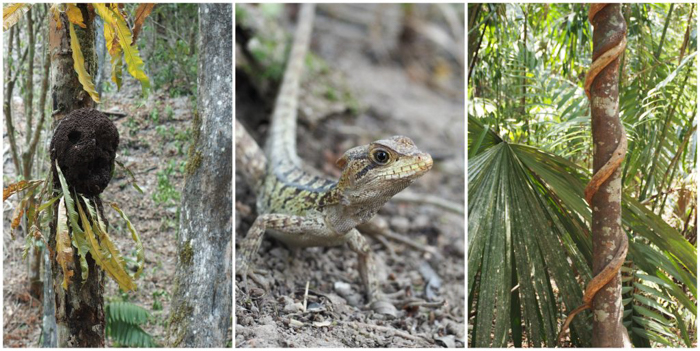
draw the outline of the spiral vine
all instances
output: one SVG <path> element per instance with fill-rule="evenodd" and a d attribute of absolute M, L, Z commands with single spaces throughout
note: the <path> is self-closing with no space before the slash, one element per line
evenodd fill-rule
<path fill-rule="evenodd" d="M 627 236 L 623 234 L 622 242 L 613 258 L 588 284 L 584 293 L 582 305 L 571 311 L 567 317 L 557 339 L 560 344 L 570 323 L 577 314 L 592 307 L 593 299 L 597 293 L 601 289 L 617 275 L 626 258 L 629 245 Z M 619 142 L 611 157 L 593 176 L 584 191 L 585 201 L 592 207 L 593 197 L 597 192 L 602 184 L 620 167 L 627 150 L 627 139 L 624 127 L 620 123 L 620 137 Z M 584 88 L 588 98 L 592 103 L 591 86 L 594 80 L 601 72 L 605 68 L 623 53 L 627 42 L 624 34 L 618 42 L 595 59 L 585 79 Z M 591 4 L 589 11 L 588 19 L 595 28 L 594 17 L 609 4 Z"/>

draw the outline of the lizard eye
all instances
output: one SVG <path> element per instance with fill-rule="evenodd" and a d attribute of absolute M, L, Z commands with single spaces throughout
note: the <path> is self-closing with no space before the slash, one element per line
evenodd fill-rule
<path fill-rule="evenodd" d="M 372 153 L 373 160 L 379 164 L 385 164 L 389 162 L 390 158 L 389 154 L 384 150 L 380 149 L 376 150 Z"/>

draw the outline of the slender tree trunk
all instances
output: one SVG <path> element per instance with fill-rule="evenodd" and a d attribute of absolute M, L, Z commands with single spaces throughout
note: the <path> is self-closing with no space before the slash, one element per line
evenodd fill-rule
<path fill-rule="evenodd" d="M 13 164 L 15 168 L 16 175 L 19 175 L 21 171 L 20 163 L 15 136 L 15 131 L 12 116 L 12 96 L 17 77 L 17 73 L 12 73 L 12 67 L 9 62 L 11 60 L 7 60 L 8 62 L 5 71 L 5 81 L 4 98 L 5 98 L 3 106 L 4 118 L 6 126 L 6 130 L 10 144 L 10 148 Z M 19 36 L 18 30 L 20 26 L 14 26 L 10 29 L 8 45 L 8 58 L 12 57 L 14 49 L 13 40 L 15 36 Z M 20 66 L 23 58 L 19 58 Z M 19 51 L 19 47 L 15 50 Z"/>
<path fill-rule="evenodd" d="M 45 270 L 44 273 L 44 280 L 47 284 L 43 284 L 43 292 L 45 299 L 44 299 L 42 315 L 42 348 L 54 348 L 58 347 L 56 330 L 57 326 L 56 322 L 54 293 L 54 288 L 52 283 L 51 256 L 48 250 L 42 250 Z"/>
<path fill-rule="evenodd" d="M 525 144 L 529 144 L 530 129 L 529 122 L 529 116 L 527 116 L 526 100 L 527 88 L 527 68 L 529 64 L 528 59 L 527 39 L 528 25 L 528 21 L 529 5 L 524 5 L 528 9 L 524 12 L 523 29 L 523 53 L 525 60 L 525 66 L 523 74 L 522 82 L 521 113 L 521 118 L 523 118 L 525 123 Z"/>
<path fill-rule="evenodd" d="M 674 5 L 676 5 L 672 3 L 671 2 L 670 7 L 665 23 L 661 38 L 660 38 L 658 46 L 654 56 L 656 60 L 659 60 L 662 50 L 666 35 L 673 13 Z"/>
<path fill-rule="evenodd" d="M 593 81 L 591 87 L 591 109 L 594 150 L 594 171 L 598 172 L 612 157 L 622 140 L 623 127 L 619 118 L 619 67 L 620 61 L 619 56 L 603 68 Z M 626 238 L 621 223 L 621 172 L 618 166 L 609 178 L 604 181 L 592 198 L 593 266 L 594 275 L 600 273 L 616 254 Z M 623 308 L 621 294 L 621 279 L 619 271 L 593 298 L 593 324 L 592 347 L 623 347 L 627 332 L 622 324 Z M 620 10 L 620 4 L 611 4 L 606 6 L 593 17 L 594 30 L 593 37 L 593 61 L 625 39 L 626 33 L 626 24 Z"/>
<path fill-rule="evenodd" d="M 104 273 L 96 264 L 92 257 L 87 255 L 88 277 L 85 283 L 81 282 L 81 268 L 79 264 L 75 264 L 75 273 L 66 291 L 62 287 L 63 273 L 55 258 L 51 260 L 56 307 L 57 338 L 59 347 L 104 347 L 105 339 L 105 323 L 103 293 L 104 289 Z M 53 15 L 49 15 L 49 35 L 51 62 L 51 94 L 53 101 L 53 113 L 54 125 L 72 111 L 84 107 L 93 107 L 94 103 L 88 94 L 83 89 L 74 70 L 67 19 L 65 14 L 60 14 L 61 28 L 57 29 Z M 85 61 L 86 70 L 94 77 L 96 65 L 94 50 L 94 11 L 89 11 L 87 4 L 79 4 L 77 8 L 81 10 L 86 28 L 75 27 L 76 32 Z M 50 247 L 56 247 L 56 233 L 58 201 L 53 206 L 54 212 L 49 240 Z M 80 262 L 76 250 L 73 262 Z"/>
<path fill-rule="evenodd" d="M 469 29 L 468 36 L 469 43 L 468 44 L 468 50 L 470 53 L 469 59 L 468 81 L 470 80 L 473 69 L 476 61 L 478 57 L 478 53 L 485 33 L 487 29 L 487 24 L 484 25 L 484 29 L 479 35 L 478 43 L 476 43 L 476 38 L 478 31 L 475 29 L 479 27 L 472 28 L 471 26 L 476 26 L 477 24 L 478 16 L 476 16 L 472 22 Z M 484 4 L 474 4 L 470 7 L 470 11 L 481 12 L 481 6 L 489 6 Z"/>
<path fill-rule="evenodd" d="M 177 283 L 173 297 L 170 317 L 168 347 L 226 347 L 232 319 L 232 132 L 232 8 L 230 4 L 200 4 L 199 9 L 198 113 L 193 124 L 194 139 L 187 166 L 187 177 L 182 199 L 178 244 L 178 267 L 175 279 Z"/>
<path fill-rule="evenodd" d="M 26 124 L 25 141 L 26 145 L 30 143 L 33 119 L 33 90 L 35 47 L 36 43 L 34 29 L 33 12 L 31 7 L 26 14 L 27 22 L 27 28 L 28 40 L 27 47 L 28 51 L 27 68 L 25 80 L 25 99 L 24 103 Z M 25 179 L 30 179 L 29 177 L 25 175 Z"/>

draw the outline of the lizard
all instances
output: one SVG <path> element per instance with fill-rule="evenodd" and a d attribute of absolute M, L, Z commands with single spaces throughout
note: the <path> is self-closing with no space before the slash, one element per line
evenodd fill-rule
<path fill-rule="evenodd" d="M 313 4 L 303 4 L 299 14 L 297 27 L 287 65 L 273 110 L 271 125 L 264 152 L 240 123 L 236 120 L 236 165 L 242 172 L 257 195 L 256 206 L 258 216 L 240 244 L 236 258 L 236 275 L 241 277 L 246 291 L 247 277 L 256 277 L 251 267 L 253 257 L 258 251 L 265 233 L 291 247 L 321 247 L 346 245 L 358 255 L 358 270 L 370 308 L 382 316 L 396 317 L 396 310 L 380 289 L 374 258 L 367 240 L 355 227 L 369 221 L 388 200 L 430 170 L 433 164 L 431 155 L 418 149 L 410 137 L 394 136 L 350 149 L 335 163 L 343 171 L 338 181 L 306 172 L 296 151 L 296 122 L 300 80 L 303 73 L 303 64 L 308 48 L 313 24 L 314 8 Z"/>

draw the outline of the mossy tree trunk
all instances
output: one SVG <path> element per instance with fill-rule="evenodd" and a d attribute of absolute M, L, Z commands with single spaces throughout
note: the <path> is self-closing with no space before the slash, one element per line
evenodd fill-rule
<path fill-rule="evenodd" d="M 189 154 L 180 218 L 178 242 L 178 267 L 176 271 L 176 286 L 172 300 L 168 338 L 168 347 L 226 347 L 232 319 L 232 100 L 232 6 L 228 4 L 200 4 L 199 9 L 198 113 L 195 117 L 192 129 L 194 138 Z"/>
<path fill-rule="evenodd" d="M 58 347 L 105 347 L 105 323 L 103 293 L 104 289 L 104 274 L 88 254 L 88 280 L 81 282 L 81 268 L 79 264 L 75 264 L 75 274 L 71 279 L 67 290 L 62 289 L 63 273 L 55 258 L 51 256 L 51 266 L 55 296 L 55 313 L 57 328 Z M 57 29 L 57 24 L 53 16 L 49 14 L 49 43 L 51 63 L 51 79 L 52 117 L 55 125 L 72 111 L 84 107 L 93 107 L 94 103 L 90 97 L 83 89 L 75 72 L 70 43 L 69 22 L 63 12 L 60 17 L 61 28 Z M 86 28 L 75 27 L 76 32 L 85 61 L 86 70 L 93 76 L 96 71 L 94 12 L 87 4 L 79 4 Z M 58 200 L 53 207 L 54 217 L 51 224 L 49 243 L 55 253 Z M 76 249 L 73 262 L 79 262 Z"/>

